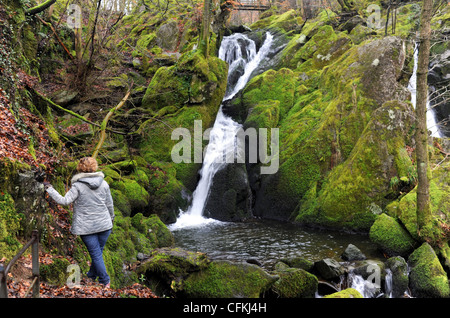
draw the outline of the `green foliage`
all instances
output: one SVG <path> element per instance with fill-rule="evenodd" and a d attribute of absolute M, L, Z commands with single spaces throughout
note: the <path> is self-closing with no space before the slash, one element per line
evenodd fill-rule
<path fill-rule="evenodd" d="M 21 215 L 16 211 L 14 201 L 10 194 L 1 192 L 0 195 L 0 255 L 7 258 L 8 260 L 21 248 L 21 244 L 17 239 L 17 235 L 19 232 L 21 227 L 20 226 Z"/>

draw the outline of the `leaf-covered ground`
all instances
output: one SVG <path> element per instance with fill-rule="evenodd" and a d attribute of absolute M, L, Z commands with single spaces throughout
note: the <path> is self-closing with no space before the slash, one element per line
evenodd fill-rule
<path fill-rule="evenodd" d="M 43 298 L 158 298 L 148 287 L 137 283 L 120 289 L 105 288 L 97 282 L 84 278 L 82 278 L 79 286 L 70 287 L 66 285 L 62 286 L 57 286 L 51 285 L 45 282 L 40 282 L 40 297 Z M 32 293 L 30 290 L 31 278 L 31 255 L 25 257 L 21 257 L 18 262 L 13 267 L 11 271 L 8 275 L 8 297 L 13 298 L 30 298 Z M 44 264 L 52 261 L 52 256 L 48 254 L 40 254 L 40 263 Z"/>

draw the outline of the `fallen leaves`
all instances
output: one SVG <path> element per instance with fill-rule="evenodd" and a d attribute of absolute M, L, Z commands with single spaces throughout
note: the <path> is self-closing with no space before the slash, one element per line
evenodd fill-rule
<path fill-rule="evenodd" d="M 61 287 L 50 285 L 44 282 L 40 282 L 40 298 L 158 298 L 149 288 L 138 283 L 119 289 L 105 288 L 97 283 L 89 281 L 82 280 L 80 286 L 69 287 L 65 285 Z M 30 281 L 18 281 L 8 280 L 8 297 L 13 298 L 23 298 L 26 293 L 29 289 L 30 285 Z M 31 293 L 29 293 L 27 298 L 31 298 Z"/>

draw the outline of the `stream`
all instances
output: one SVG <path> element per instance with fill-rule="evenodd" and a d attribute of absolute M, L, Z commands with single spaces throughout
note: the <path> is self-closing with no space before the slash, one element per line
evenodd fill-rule
<path fill-rule="evenodd" d="M 173 231 L 176 246 L 187 250 L 207 253 L 211 259 L 217 259 L 235 261 L 255 260 L 268 270 L 272 270 L 276 262 L 283 258 L 302 257 L 311 261 L 315 261 L 325 258 L 340 260 L 340 256 L 350 242 L 355 245 L 369 258 L 373 259 L 382 257 L 368 236 L 335 232 L 329 230 L 307 229 L 291 223 L 271 220 L 255 220 L 237 223 L 214 221 L 201 226 L 177 229 Z"/>

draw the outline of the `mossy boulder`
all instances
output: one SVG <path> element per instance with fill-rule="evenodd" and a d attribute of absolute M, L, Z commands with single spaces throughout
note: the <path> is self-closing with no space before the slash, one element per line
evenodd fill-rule
<path fill-rule="evenodd" d="M 162 248 L 153 250 L 151 254 L 136 268 L 136 273 L 146 278 L 147 284 L 150 285 L 155 292 L 161 295 L 176 295 L 183 287 L 182 281 L 192 273 L 207 269 L 211 261 L 204 253 L 188 251 L 178 248 Z"/>
<path fill-rule="evenodd" d="M 318 281 L 317 277 L 300 268 L 287 268 L 283 269 L 277 270 L 272 273 L 280 277 L 271 287 L 271 291 L 281 298 L 314 298 L 316 293 L 318 289 Z"/>
<path fill-rule="evenodd" d="M 303 20 L 299 13 L 295 10 L 289 10 L 279 15 L 271 15 L 268 17 L 259 20 L 251 25 L 250 28 L 254 30 L 256 29 L 283 30 L 284 32 L 288 32 L 297 29 L 303 22 Z"/>
<path fill-rule="evenodd" d="M 113 230 L 106 244 L 104 252 L 104 259 L 107 270 L 111 278 L 112 285 L 116 287 L 123 286 L 130 283 L 137 282 L 138 278 L 136 272 L 129 272 L 124 270 L 124 265 L 136 262 L 138 254 L 149 255 L 156 248 L 162 248 L 174 245 L 174 239 L 172 234 L 165 224 L 161 222 L 158 216 L 154 215 L 146 217 L 139 213 L 131 217 L 123 217 L 118 211 L 115 218 Z"/>
<path fill-rule="evenodd" d="M 370 238 L 382 251 L 391 256 L 408 256 L 413 251 L 417 244 L 405 228 L 400 225 L 395 219 L 384 213 L 377 217 L 370 229 Z"/>
<path fill-rule="evenodd" d="M 148 87 L 142 101 L 143 107 L 155 110 L 159 110 L 166 106 L 175 106 L 179 108 L 189 104 L 202 104 L 212 105 L 213 109 L 217 109 L 225 92 L 227 75 L 226 63 L 218 58 L 210 56 L 206 58 L 198 51 L 190 51 L 183 54 L 176 65 L 168 67 L 162 67 L 158 69 Z"/>
<path fill-rule="evenodd" d="M 445 298 L 450 296 L 449 282 L 446 274 L 433 248 L 428 243 L 424 243 L 408 257 L 408 264 L 410 268 L 410 273 L 409 277 L 410 281 L 409 286 L 413 296 L 424 298 Z"/>
<path fill-rule="evenodd" d="M 445 228 L 448 226 L 448 222 L 450 207 L 450 201 L 448 200 L 450 193 L 450 162 L 444 162 L 432 171 L 432 176 L 430 180 L 430 194 L 431 206 L 433 217 L 431 226 L 433 227 L 433 231 L 435 234 L 435 238 L 432 244 L 439 245 L 445 232 Z M 417 240 L 419 240 L 417 225 L 416 208 L 416 198 L 417 188 L 415 188 L 399 199 L 394 201 L 387 206 L 387 213 L 398 218 L 404 225 L 410 234 Z"/>
<path fill-rule="evenodd" d="M 409 177 L 408 173 L 413 167 L 406 150 L 412 134 L 413 113 L 411 107 L 401 102 L 409 98 L 407 90 L 397 82 L 404 64 L 405 56 L 401 39 L 391 37 L 378 40 L 369 40 L 358 45 L 343 44 L 338 56 L 327 63 L 296 70 L 282 69 L 277 72 L 269 71 L 250 81 L 242 94 L 240 105 L 248 105 L 241 114 L 244 121 L 249 109 L 268 99 L 280 101 L 279 123 L 280 135 L 279 169 L 275 174 L 256 177 L 252 187 L 256 194 L 254 209 L 254 215 L 277 219 L 293 219 L 300 223 L 342 228 L 367 232 L 375 217 L 400 191 L 391 191 L 389 186 L 391 178 Z M 329 26 L 321 26 L 322 33 L 317 32 L 317 41 L 305 37 L 301 43 L 287 45 L 283 61 L 284 65 L 290 65 L 296 55 L 288 53 L 303 48 L 304 58 L 298 58 L 304 63 L 316 55 L 326 43 L 325 34 L 336 34 L 338 39 L 340 35 Z M 260 89 L 265 87 L 264 77 L 276 76 L 277 80 L 266 81 L 272 83 L 285 78 L 284 85 L 268 90 Z M 294 91 L 278 92 L 278 97 L 269 97 L 274 91 L 291 87 L 295 87 Z M 390 93 L 378 93 L 380 84 L 393 89 Z M 382 136 L 370 130 L 378 126 L 384 130 L 388 129 Z M 372 140 L 383 138 L 383 143 L 374 149 Z M 391 119 L 390 114 L 397 117 Z"/>
<path fill-rule="evenodd" d="M 327 295 L 322 298 L 363 298 L 363 297 L 360 292 L 353 288 L 348 288 L 341 291 L 328 295 Z"/>
<path fill-rule="evenodd" d="M 245 263 L 237 263 L 226 261 L 212 261 L 206 269 L 190 274 L 183 282 L 183 293 L 186 297 L 193 298 L 259 298 L 264 292 L 268 290 L 273 283 L 280 277 L 271 275 L 256 265 Z"/>
<path fill-rule="evenodd" d="M 409 179 L 414 168 L 406 150 L 406 141 L 410 139 L 414 120 L 410 107 L 406 104 L 395 101 L 385 103 L 382 107 L 373 112 L 372 117 L 346 161 L 336 167 L 325 180 L 320 191 L 307 197 L 302 204 L 309 209 L 300 208 L 296 221 L 304 223 L 319 222 L 330 227 L 349 228 L 367 232 L 377 216 L 390 201 L 390 195 L 398 196 L 399 190 L 395 192 L 390 185 L 390 179 L 396 177 Z M 411 180 L 411 185 L 415 181 Z"/>

